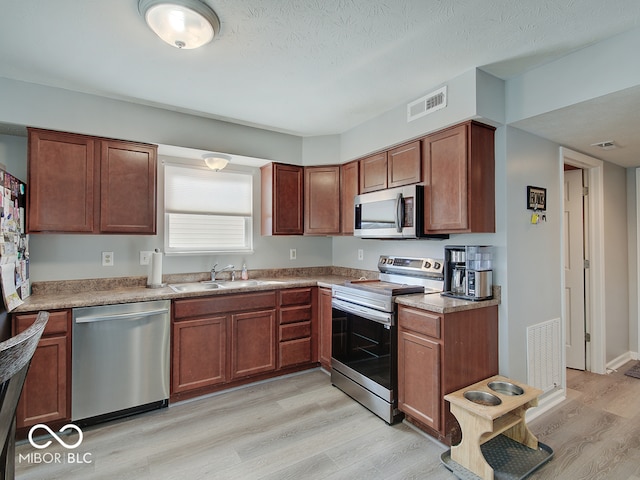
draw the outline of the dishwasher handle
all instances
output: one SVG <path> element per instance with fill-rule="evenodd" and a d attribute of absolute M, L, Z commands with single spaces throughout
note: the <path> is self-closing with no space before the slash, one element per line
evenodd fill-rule
<path fill-rule="evenodd" d="M 105 321 L 128 320 L 143 317 L 153 316 L 161 314 L 168 314 L 169 310 L 165 308 L 161 309 L 153 310 L 146 310 L 138 312 L 130 312 L 118 314 L 104 315 L 98 315 L 80 316 L 75 319 L 75 323 L 89 323 Z"/>

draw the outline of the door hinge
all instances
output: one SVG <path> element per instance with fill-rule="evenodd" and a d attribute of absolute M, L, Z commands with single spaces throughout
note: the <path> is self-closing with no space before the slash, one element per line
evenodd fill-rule
<path fill-rule="evenodd" d="M 587 342 L 587 343 L 591 341 L 590 333 L 585 333 L 585 342 Z"/>
<path fill-rule="evenodd" d="M 589 188 L 588 186 L 584 186 L 583 189 L 583 196 L 587 196 L 589 193 Z"/>
<path fill-rule="evenodd" d="M 586 259 L 584 261 L 584 269 L 586 269 L 590 268 L 590 260 Z"/>

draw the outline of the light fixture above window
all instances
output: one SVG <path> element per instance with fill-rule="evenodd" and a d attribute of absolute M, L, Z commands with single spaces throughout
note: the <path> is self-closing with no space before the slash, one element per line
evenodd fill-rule
<path fill-rule="evenodd" d="M 180 49 L 193 49 L 202 46 L 211 41 L 220 29 L 219 19 L 215 12 L 206 4 L 199 0 L 139 0 L 138 5 L 139 12 L 144 18 L 149 27 L 166 43 Z"/>
<path fill-rule="evenodd" d="M 225 168 L 230 161 L 231 160 L 231 156 L 225 154 L 217 153 L 210 153 L 202 155 L 207 166 L 211 169 L 215 171 L 219 171 Z"/>

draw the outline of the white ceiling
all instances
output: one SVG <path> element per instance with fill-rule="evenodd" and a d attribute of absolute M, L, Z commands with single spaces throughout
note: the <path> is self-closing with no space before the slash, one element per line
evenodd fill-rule
<path fill-rule="evenodd" d="M 137 0 L 0 0 L 0 76 L 167 108 L 304 136 L 338 134 L 427 92 L 431 88 L 477 66 L 503 79 L 640 25 L 640 2 L 636 0 L 341 0 L 204 0 L 218 13 L 222 32 L 213 42 L 198 50 L 179 50 L 166 45 L 149 30 L 137 10 Z M 612 161 L 628 166 L 640 164 L 640 138 L 633 130 L 637 130 L 640 92 L 635 90 L 600 105 L 577 105 L 518 126 L 584 152 L 585 142 L 613 139 L 625 146 Z M 595 108 L 608 122 L 588 122 Z"/>

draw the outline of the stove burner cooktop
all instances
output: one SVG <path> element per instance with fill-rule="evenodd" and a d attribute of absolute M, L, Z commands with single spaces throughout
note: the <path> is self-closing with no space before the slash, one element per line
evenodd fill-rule
<path fill-rule="evenodd" d="M 412 285 L 389 282 L 378 280 L 355 280 L 345 282 L 345 286 L 374 293 L 383 295 L 394 296 L 415 293 L 424 293 L 424 286 L 418 285 Z"/>

